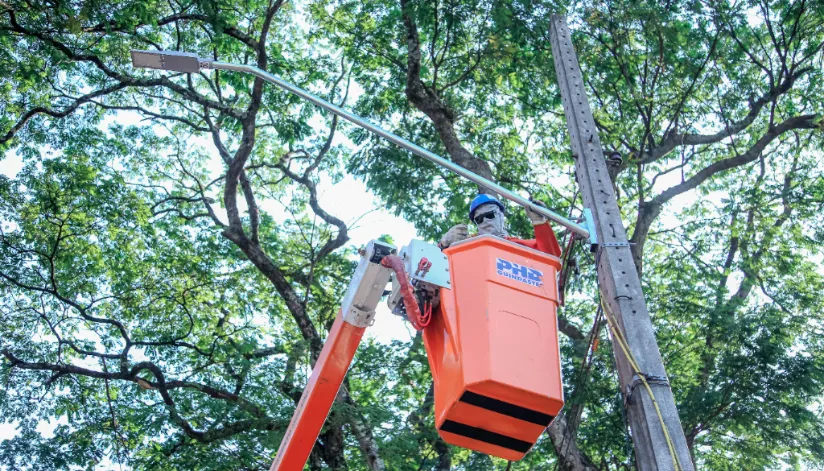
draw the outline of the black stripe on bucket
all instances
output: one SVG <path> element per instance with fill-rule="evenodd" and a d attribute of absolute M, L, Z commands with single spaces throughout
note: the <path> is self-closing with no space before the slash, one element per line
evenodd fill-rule
<path fill-rule="evenodd" d="M 547 427 L 553 419 L 553 416 L 493 398 L 468 391 L 464 391 L 459 401 L 469 404 L 531 423 Z"/>
<path fill-rule="evenodd" d="M 498 446 L 520 452 L 525 454 L 532 447 L 532 443 L 517 439 L 480 428 L 459 423 L 449 420 L 445 420 L 440 430 Z"/>

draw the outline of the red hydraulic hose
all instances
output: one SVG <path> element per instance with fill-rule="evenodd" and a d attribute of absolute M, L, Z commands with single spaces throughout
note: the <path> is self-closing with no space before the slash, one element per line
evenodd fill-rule
<path fill-rule="evenodd" d="M 395 272 L 402 296 L 407 315 L 409 321 L 417 331 L 421 331 L 426 326 L 421 324 L 422 316 L 412 286 L 405 272 L 403 260 L 397 255 L 389 255 L 382 258 L 381 265 L 391 269 Z"/>

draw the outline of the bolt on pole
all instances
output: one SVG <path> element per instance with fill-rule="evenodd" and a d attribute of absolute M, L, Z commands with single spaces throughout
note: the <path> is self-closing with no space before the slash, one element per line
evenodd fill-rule
<path fill-rule="evenodd" d="M 613 319 L 640 371 L 636 371 L 631 362 L 620 348 L 614 348 L 620 383 L 634 443 L 637 464 L 640 471 L 674 470 L 693 471 L 693 466 L 672 393 L 656 341 L 651 321 L 606 165 L 597 129 L 588 101 L 581 72 L 568 27 L 563 16 L 553 15 L 551 20 L 550 39 L 554 63 L 569 131 L 577 178 L 585 207 L 592 211 L 599 245 L 596 257 L 598 282 L 604 305 Z M 643 385 L 642 376 L 655 396 L 651 397 Z"/>

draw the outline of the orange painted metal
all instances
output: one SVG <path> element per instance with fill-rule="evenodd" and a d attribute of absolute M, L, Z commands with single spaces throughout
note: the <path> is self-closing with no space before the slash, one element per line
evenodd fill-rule
<path fill-rule="evenodd" d="M 299 471 L 303 469 L 324 423 L 327 417 L 364 333 L 366 327 L 357 327 L 344 321 L 340 311 L 314 367 L 310 378 L 284 437 L 270 471 Z"/>
<path fill-rule="evenodd" d="M 556 311 L 558 299 L 556 276 L 562 265 L 558 258 L 499 238 L 486 236 L 473 238 L 444 250 L 449 259 L 452 289 L 441 289 L 441 309 L 422 332 L 435 384 L 435 424 L 445 442 L 511 460 L 520 460 L 534 444 L 564 404 L 558 338 Z"/>

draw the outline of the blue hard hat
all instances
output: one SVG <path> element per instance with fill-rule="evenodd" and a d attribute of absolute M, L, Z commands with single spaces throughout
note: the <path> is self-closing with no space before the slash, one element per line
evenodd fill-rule
<path fill-rule="evenodd" d="M 476 197 L 471 201 L 469 216 L 470 220 L 474 221 L 474 214 L 477 208 L 481 205 L 491 203 L 497 205 L 505 214 L 505 209 L 503 205 L 499 200 L 494 197 L 487 194 L 481 194 Z"/>

